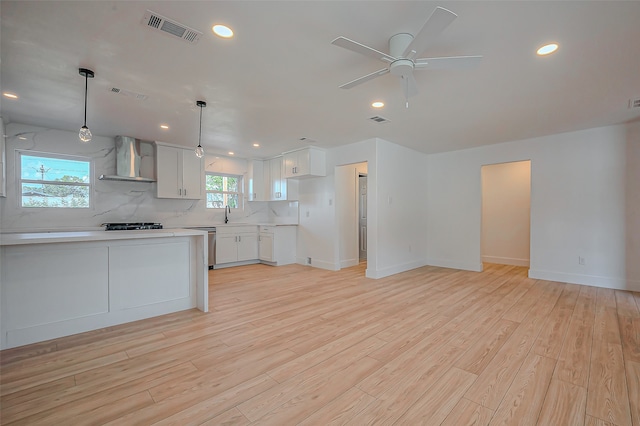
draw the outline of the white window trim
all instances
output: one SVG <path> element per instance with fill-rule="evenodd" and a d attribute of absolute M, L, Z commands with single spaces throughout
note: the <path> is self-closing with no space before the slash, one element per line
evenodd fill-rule
<path fill-rule="evenodd" d="M 212 193 L 219 194 L 217 193 L 228 194 L 238 194 L 238 206 L 234 208 L 232 207 L 233 210 L 244 210 L 244 195 L 243 190 L 244 188 L 243 175 L 206 171 L 205 174 L 205 208 L 209 210 L 223 210 L 225 207 L 207 207 L 207 194 Z M 206 189 L 206 178 L 208 175 L 217 176 L 237 178 L 238 180 L 238 192 L 224 191 L 215 191 Z"/>
<path fill-rule="evenodd" d="M 88 157 L 76 155 L 28 150 L 23 150 L 17 149 L 15 152 L 16 200 L 17 208 L 25 210 L 34 211 L 38 210 L 45 211 L 63 209 L 66 211 L 84 211 L 94 209 L 94 161 L 93 157 Z M 21 159 L 22 155 L 43 157 L 66 160 L 89 162 L 89 183 L 70 183 L 51 181 L 45 181 L 61 185 L 74 185 L 87 186 L 89 189 L 89 203 L 88 207 L 77 208 L 71 207 L 22 207 L 22 183 L 41 183 L 44 181 L 35 181 L 27 179 L 22 180 L 22 163 Z"/>

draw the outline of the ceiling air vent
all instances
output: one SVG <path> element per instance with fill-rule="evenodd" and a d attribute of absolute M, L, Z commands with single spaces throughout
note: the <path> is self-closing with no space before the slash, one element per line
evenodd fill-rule
<path fill-rule="evenodd" d="M 375 122 L 380 123 L 385 123 L 391 121 L 383 117 L 379 116 L 373 116 L 375 117 L 370 117 L 369 119 Z"/>
<path fill-rule="evenodd" d="M 179 38 L 192 44 L 196 44 L 202 35 L 202 33 L 186 26 L 149 10 L 147 10 L 141 23 L 150 29 L 154 29 Z"/>
<path fill-rule="evenodd" d="M 637 98 L 629 100 L 629 108 L 631 109 L 636 108 L 640 108 L 640 97 Z"/>
<path fill-rule="evenodd" d="M 138 100 L 145 100 L 149 97 L 148 96 L 143 94 L 137 93 L 129 90 L 113 87 L 111 87 L 107 89 L 107 90 L 112 93 L 132 98 Z"/>

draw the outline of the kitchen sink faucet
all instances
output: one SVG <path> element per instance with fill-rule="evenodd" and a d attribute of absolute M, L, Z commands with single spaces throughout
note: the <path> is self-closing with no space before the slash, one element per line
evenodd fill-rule
<path fill-rule="evenodd" d="M 231 211 L 229 206 L 226 206 L 225 209 L 225 216 L 224 223 L 227 224 L 229 220 L 228 217 L 229 214 L 230 216 Z"/>

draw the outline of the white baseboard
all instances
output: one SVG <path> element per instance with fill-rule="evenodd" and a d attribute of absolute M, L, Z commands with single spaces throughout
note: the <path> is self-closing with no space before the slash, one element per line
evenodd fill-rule
<path fill-rule="evenodd" d="M 494 256 L 482 256 L 482 261 L 489 263 L 509 265 L 529 267 L 530 265 L 529 259 L 513 258 Z"/>
<path fill-rule="evenodd" d="M 312 259 L 311 265 L 307 263 L 307 257 L 302 257 L 297 259 L 297 264 L 314 267 L 327 270 L 336 271 L 340 270 L 340 265 L 335 263 L 316 259 Z"/>
<path fill-rule="evenodd" d="M 398 265 L 375 270 L 368 268 L 366 270 L 366 277 L 376 279 L 382 278 L 404 272 L 425 266 L 427 264 L 423 261 L 415 261 L 404 264 Z"/>
<path fill-rule="evenodd" d="M 431 266 L 435 266 L 454 269 L 465 270 L 479 272 L 483 272 L 483 267 L 482 263 L 473 263 L 461 262 L 456 260 L 448 259 L 442 259 L 428 258 L 426 264 Z"/>
<path fill-rule="evenodd" d="M 617 278 L 579 274 L 572 274 L 561 272 L 541 270 L 529 269 L 528 275 L 530 278 L 569 283 L 585 285 L 599 287 L 640 292 L 640 280 L 632 280 L 621 278 Z"/>
<path fill-rule="evenodd" d="M 346 260 L 340 261 L 340 268 L 346 268 L 356 266 L 359 264 L 359 259 L 348 259 Z"/>

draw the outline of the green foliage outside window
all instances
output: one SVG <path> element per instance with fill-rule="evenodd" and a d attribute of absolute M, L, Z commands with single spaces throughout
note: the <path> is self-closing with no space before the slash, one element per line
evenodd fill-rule
<path fill-rule="evenodd" d="M 241 176 L 212 174 L 207 173 L 205 183 L 207 208 L 223 208 L 227 206 L 234 209 L 236 208 L 240 208 L 241 194 Z"/>

